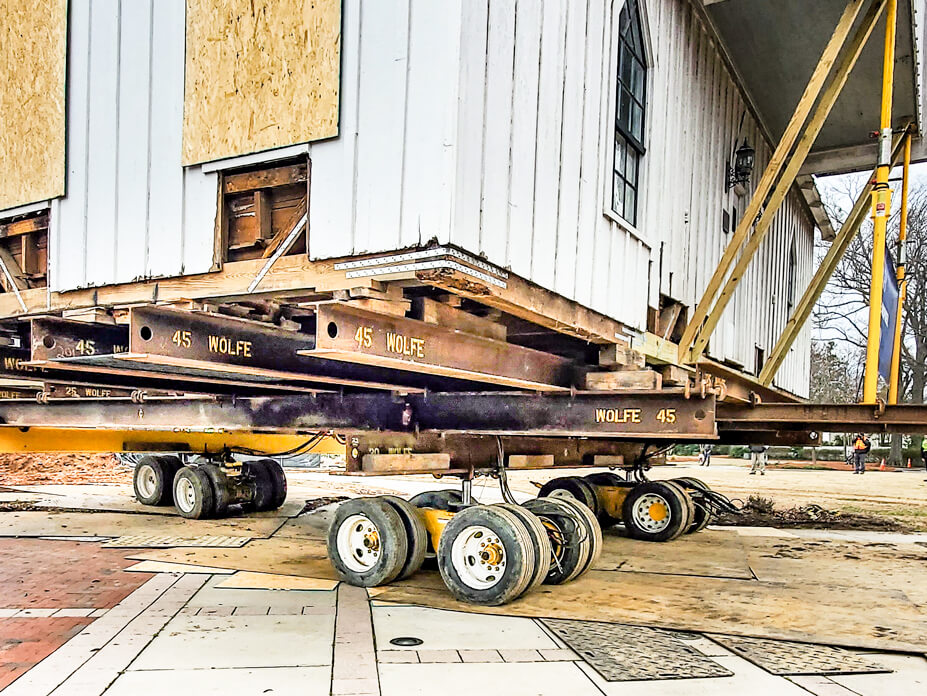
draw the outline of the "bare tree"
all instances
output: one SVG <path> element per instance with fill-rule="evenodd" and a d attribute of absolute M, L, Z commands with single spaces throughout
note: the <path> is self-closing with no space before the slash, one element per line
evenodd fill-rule
<path fill-rule="evenodd" d="M 912 188 L 909 200 L 906 273 L 907 281 L 907 294 L 902 316 L 902 335 L 899 401 L 913 403 L 923 403 L 927 384 L 927 187 Z M 873 243 L 873 229 L 871 221 L 867 220 L 849 247 L 834 273 L 824 294 L 815 309 L 814 318 L 815 332 L 819 340 L 834 341 L 845 349 L 864 356 L 868 326 L 868 311 Z M 846 180 L 839 184 L 829 186 L 825 191 L 825 204 L 834 221 L 843 221 L 857 194 L 861 182 Z M 888 241 L 896 260 L 899 234 L 899 218 L 897 211 L 889 224 Z M 901 462 L 901 438 L 895 436 L 892 441 L 892 459 Z M 887 385 L 882 382 L 883 396 Z"/>

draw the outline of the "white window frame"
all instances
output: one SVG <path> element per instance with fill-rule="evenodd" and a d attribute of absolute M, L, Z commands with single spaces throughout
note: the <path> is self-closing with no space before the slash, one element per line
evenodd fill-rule
<path fill-rule="evenodd" d="M 608 101 L 603 127 L 603 136 L 602 141 L 607 147 L 601 158 L 601 180 L 602 212 L 604 216 L 616 224 L 623 230 L 649 248 L 653 248 L 652 240 L 641 231 L 641 213 L 646 209 L 646 192 L 640 182 L 644 182 L 647 169 L 646 151 L 638 163 L 637 224 L 633 224 L 628 220 L 614 211 L 612 207 L 615 139 L 615 122 L 618 97 L 617 76 L 620 46 L 618 21 L 626 0 L 611 0 L 608 22 L 608 69 L 605 76 Z M 647 17 L 646 0 L 638 0 L 639 14 L 646 67 L 648 74 L 645 86 L 645 104 L 643 144 L 649 151 L 650 121 L 647 117 L 646 106 L 651 102 L 652 82 L 650 74 L 654 66 L 653 54 Z"/>

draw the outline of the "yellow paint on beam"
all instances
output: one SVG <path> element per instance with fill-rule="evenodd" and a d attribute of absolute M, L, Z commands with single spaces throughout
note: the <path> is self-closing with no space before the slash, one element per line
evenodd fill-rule
<path fill-rule="evenodd" d="M 84 428 L 48 428 L 36 427 L 25 429 L 10 426 L 0 427 L 0 453 L 75 452 L 182 451 L 196 453 L 216 453 L 228 448 L 244 448 L 261 452 L 271 453 L 288 451 L 305 443 L 311 438 L 307 435 L 248 433 L 247 432 L 219 433 L 134 430 L 112 430 Z M 344 455 L 346 447 L 331 437 L 327 437 L 305 452 L 310 453 Z"/>

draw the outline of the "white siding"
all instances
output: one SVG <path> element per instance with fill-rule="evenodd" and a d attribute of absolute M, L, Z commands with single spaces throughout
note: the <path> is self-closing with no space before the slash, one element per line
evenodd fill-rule
<path fill-rule="evenodd" d="M 462 7 L 462 0 L 435 3 L 428 0 L 385 0 L 374 2 L 344 0 L 342 7 L 342 71 L 340 97 L 340 137 L 311 146 L 310 255 L 316 259 L 392 250 L 434 239 L 447 243 L 454 213 L 454 171 L 457 165 L 456 131 L 458 104 L 458 77 Z M 478 188 L 476 200 L 462 207 L 464 215 L 479 218 Z M 472 85 L 481 92 L 485 74 L 470 75 Z"/>
<path fill-rule="evenodd" d="M 183 169 L 180 164 L 182 123 L 184 60 L 184 0 L 74 0 L 69 5 L 67 195 L 53 203 L 50 248 L 50 286 L 58 291 L 158 277 L 205 272 L 212 266 L 218 176 L 204 173 L 198 168 Z"/>
<path fill-rule="evenodd" d="M 343 0 L 340 136 L 311 145 L 309 254 L 314 260 L 386 251 L 438 241 L 452 243 L 639 330 L 646 329 L 647 305 L 656 306 L 661 292 L 694 307 L 728 239 L 722 231 L 722 211 L 742 213 L 747 201 L 724 189 L 725 167 L 732 150 L 745 138 L 757 149 L 756 181 L 771 153 L 710 37 L 688 0 L 643 0 L 649 55 L 647 111 L 637 230 L 607 213 L 611 193 L 617 17 L 624 0 L 376 0 Z M 69 8 L 67 196 L 53 203 L 51 257 L 51 289 L 60 290 L 207 271 L 212 263 L 218 175 L 180 166 L 184 67 L 184 0 L 73 0 Z M 785 320 L 789 245 L 796 238 L 800 290 L 811 276 L 812 225 L 799 199 L 791 195 L 714 335 L 709 354 L 753 368 L 755 346 L 769 351 Z M 778 384 L 795 392 L 807 389 L 807 330 L 781 370 Z"/>
<path fill-rule="evenodd" d="M 323 258 L 392 250 L 435 240 L 450 242 L 636 328 L 645 329 L 648 303 L 656 307 L 661 292 L 694 307 L 730 237 L 722 232 L 722 213 L 736 205 L 740 215 L 748 200 L 725 190 L 725 167 L 731 152 L 744 137 L 757 149 L 757 179 L 771 154 L 718 52 L 687 0 L 643 0 L 651 64 L 648 72 L 647 151 L 642 163 L 638 228 L 632 229 L 606 213 L 611 194 L 616 29 L 623 0 L 468 0 L 438 9 L 426 0 L 382 0 L 374 4 L 347 0 L 344 5 L 341 137 L 311 146 L 310 255 Z M 790 240 L 796 235 L 801 289 L 810 277 L 813 229 L 805 211 L 794 196 L 787 202 L 712 340 L 710 355 L 753 367 L 755 344 L 768 352 L 785 320 L 785 281 Z M 802 392 L 808 377 L 807 340 L 799 342 L 779 374 L 779 385 Z"/>

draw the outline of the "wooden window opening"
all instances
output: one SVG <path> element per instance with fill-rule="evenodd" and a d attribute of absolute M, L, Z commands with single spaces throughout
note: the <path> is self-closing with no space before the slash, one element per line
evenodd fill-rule
<path fill-rule="evenodd" d="M 0 288 L 4 292 L 12 292 L 11 280 L 20 291 L 33 288 L 47 287 L 48 240 L 49 210 L 43 211 L 0 223 L 0 255 L 7 272 L 0 271 Z"/>
<path fill-rule="evenodd" d="M 308 213 L 309 165 L 308 159 L 295 162 L 277 163 L 227 172 L 222 176 L 221 245 L 224 261 L 237 261 L 269 257 Z M 306 226 L 284 255 L 306 254 L 308 250 L 308 224 Z"/>

